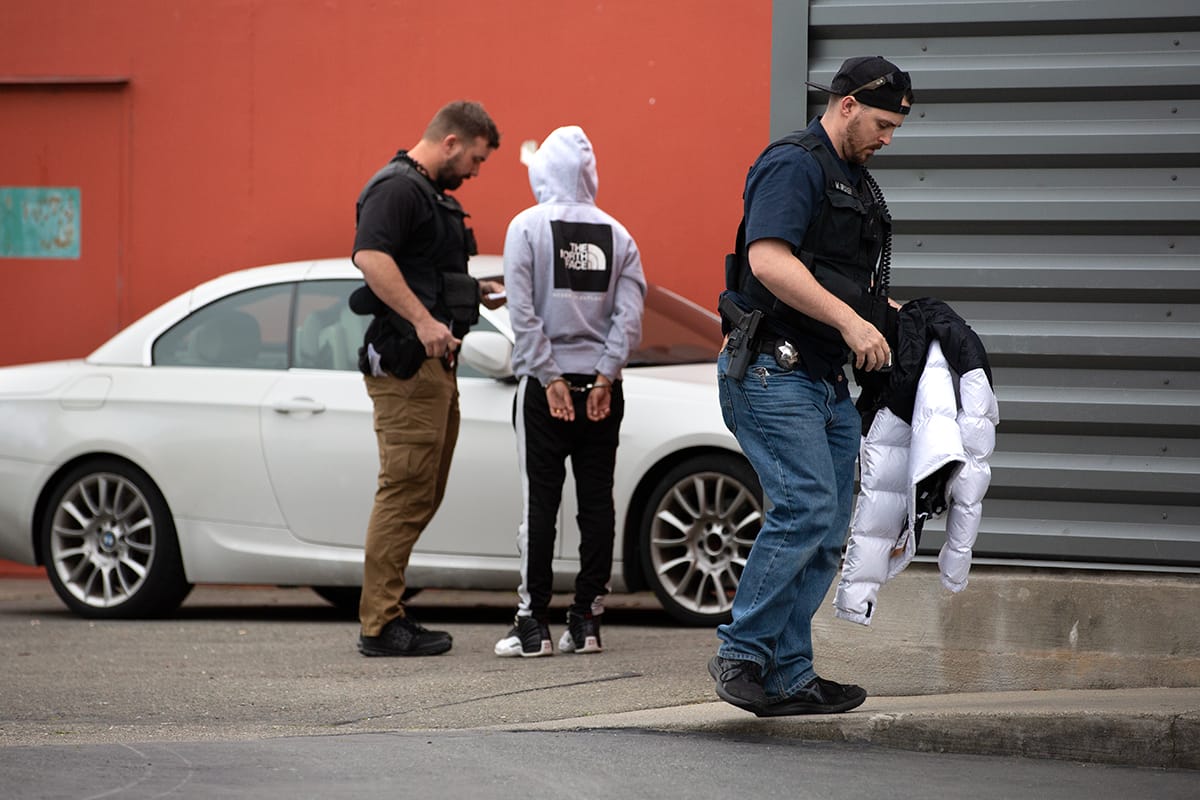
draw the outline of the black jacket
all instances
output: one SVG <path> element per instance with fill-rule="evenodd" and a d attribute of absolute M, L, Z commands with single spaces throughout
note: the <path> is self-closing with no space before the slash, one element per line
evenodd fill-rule
<path fill-rule="evenodd" d="M 992 379 L 988 356 L 981 340 L 968 323 L 945 302 L 934 298 L 921 298 L 905 303 L 899 312 L 897 338 L 893 352 L 893 367 L 889 373 L 856 371 L 856 378 L 862 390 L 856 405 L 863 417 L 863 431 L 865 435 L 879 409 L 886 407 L 907 423 L 911 424 L 918 381 L 923 371 L 930 341 L 934 339 L 938 341 L 950 367 L 959 376 L 978 368 L 983 369 L 990 384 Z"/>

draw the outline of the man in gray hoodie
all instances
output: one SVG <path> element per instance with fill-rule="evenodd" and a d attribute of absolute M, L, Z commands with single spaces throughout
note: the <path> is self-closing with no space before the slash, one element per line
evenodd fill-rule
<path fill-rule="evenodd" d="M 514 421 L 525 511 L 517 532 L 522 575 L 514 627 L 494 646 L 495 655 L 531 657 L 553 655 L 549 621 L 556 522 L 569 455 L 577 489 L 580 568 L 559 649 L 563 652 L 601 652 L 600 618 L 611 575 L 615 526 L 613 475 L 624 402 L 620 372 L 640 340 L 645 283 L 637 245 L 623 225 L 594 204 L 598 182 L 593 147 L 581 128 L 572 126 L 557 128 L 526 161 L 537 205 L 520 212 L 509 224 L 504 249 L 505 286 L 515 339 L 513 367 L 520 384 L 515 398 Z"/>

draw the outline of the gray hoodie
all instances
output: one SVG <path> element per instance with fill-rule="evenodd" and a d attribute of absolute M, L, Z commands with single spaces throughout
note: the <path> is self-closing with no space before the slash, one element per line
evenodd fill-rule
<path fill-rule="evenodd" d="M 637 245 L 624 226 L 594 204 L 598 182 L 592 145 L 580 127 L 568 126 L 554 130 L 528 161 L 530 182 L 538 204 L 517 214 L 508 227 L 503 255 L 507 303 L 515 337 L 513 365 L 517 377 L 531 376 L 544 385 L 564 373 L 601 374 L 615 381 L 641 337 L 641 320 L 646 287 Z"/>

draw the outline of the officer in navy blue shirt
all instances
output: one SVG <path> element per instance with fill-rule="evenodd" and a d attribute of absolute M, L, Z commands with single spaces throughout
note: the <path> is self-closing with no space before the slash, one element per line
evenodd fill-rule
<path fill-rule="evenodd" d="M 801 157 L 794 147 L 770 147 L 757 160 L 748 173 L 745 192 L 746 241 L 751 244 L 773 240 L 798 248 L 804 240 L 824 198 L 826 180 L 821 166 L 813 157 Z M 839 394 L 849 394 L 847 381 L 837 379 L 845 362 L 845 344 L 840 336 L 833 341 L 823 337 L 806 336 L 789 329 L 786 321 L 768 318 L 766 327 L 789 339 L 799 352 L 801 362 L 816 379 L 832 374 Z M 839 167 L 849 185 L 858 185 L 863 171 L 860 165 L 839 160 Z M 816 137 L 831 151 L 836 151 L 818 116 L 805 131 Z M 871 330 L 865 334 L 874 340 Z"/>
<path fill-rule="evenodd" d="M 718 380 L 723 417 L 759 477 L 767 502 L 762 524 L 743 570 L 732 606 L 732 622 L 718 627 L 719 649 L 709 664 L 719 698 L 762 717 L 841 712 L 857 707 L 867 698 L 863 688 L 826 679 L 815 673 L 810 622 L 835 577 L 850 518 L 862 419 L 850 399 L 844 368 L 847 360 L 867 374 L 888 366 L 892 354 L 884 333 L 889 307 L 885 271 L 891 222 L 881 194 L 863 166 L 877 150 L 889 144 L 914 101 L 909 75 L 881 56 L 863 56 L 846 60 L 828 87 L 828 108 L 809 127 L 771 144 L 750 169 L 745 186 L 743 227 L 736 252 L 727 263 L 727 290 L 721 306 L 724 326 L 732 334 L 718 360 Z M 764 315 L 750 337 L 747 311 Z"/>

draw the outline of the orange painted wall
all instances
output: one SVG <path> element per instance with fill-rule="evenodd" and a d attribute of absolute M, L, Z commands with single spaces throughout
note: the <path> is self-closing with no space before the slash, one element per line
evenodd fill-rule
<path fill-rule="evenodd" d="M 244 266 L 348 253 L 352 241 L 354 200 L 364 180 L 400 146 L 411 147 L 438 106 L 459 96 L 481 100 L 498 122 L 504 142 L 479 176 L 456 193 L 471 214 L 483 252 L 500 252 L 508 219 L 533 201 L 518 146 L 563 124 L 582 124 L 598 150 L 601 205 L 624 221 L 639 241 L 649 277 L 711 307 L 721 284 L 722 259 L 736 231 L 745 169 L 769 136 L 770 0 L 629 0 L 436 4 L 380 0 L 41 0 L 0 10 L 0 110 L 16 91 L 13 82 L 46 77 L 128 77 L 128 84 L 105 90 L 117 110 L 116 186 L 83 196 L 83 254 L 79 261 L 0 259 L 0 301 L 0 364 L 82 355 L 152 307 L 203 279 Z M 88 135 L 87 125 L 68 117 L 36 139 L 58 186 L 115 179 L 75 174 L 61 154 Z M 7 118 L 0 129 L 0 186 L 13 184 L 13 164 L 29 160 Z M 100 223 L 120 229 L 115 256 L 92 247 Z M 78 317 L 61 313 L 76 303 L 109 310 Z M 92 205 L 115 203 L 101 215 Z"/>

